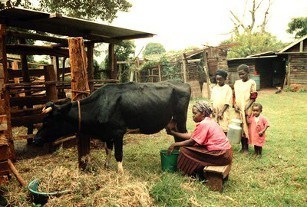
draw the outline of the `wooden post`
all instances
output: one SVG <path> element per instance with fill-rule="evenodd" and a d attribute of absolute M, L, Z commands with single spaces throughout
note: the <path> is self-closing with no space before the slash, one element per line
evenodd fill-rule
<path fill-rule="evenodd" d="M 4 149 L 1 153 L 2 157 L 4 153 L 9 155 L 5 158 L 5 160 L 0 162 L 0 172 L 8 173 L 11 172 L 13 173 L 21 184 L 21 185 L 26 186 L 26 182 L 24 181 L 11 161 L 12 160 L 16 160 L 16 155 L 14 146 L 12 133 L 10 103 L 10 98 L 9 89 L 5 87 L 7 86 L 5 85 L 9 83 L 9 80 L 7 68 L 7 58 L 5 40 L 6 30 L 5 25 L 0 25 L 0 60 L 2 60 L 3 71 L 4 75 L 4 88 L 0 89 L 3 90 L 4 94 L 3 93 L 4 99 L 4 111 L 0 112 L 6 114 L 7 128 L 8 129 L 3 132 L 4 136 L 3 136 L 7 145 L 5 145 Z"/>
<path fill-rule="evenodd" d="M 94 48 L 94 43 L 89 43 L 87 46 L 87 58 L 88 62 L 87 67 L 88 79 L 91 80 L 95 79 L 94 78 L 94 60 L 93 56 Z M 94 83 L 91 81 L 90 80 L 89 85 L 90 91 L 93 92 L 94 90 Z"/>
<path fill-rule="evenodd" d="M 20 55 L 21 60 L 22 70 L 23 82 L 25 82 L 30 83 L 30 79 L 28 65 L 27 56 L 25 55 Z M 27 134 L 29 135 L 33 134 L 33 128 L 34 130 L 33 124 L 29 124 L 27 127 L 28 129 Z M 20 38 L 19 41 L 20 44 L 26 44 L 26 42 L 24 38 Z M 33 138 L 29 138 L 30 136 L 27 139 L 27 143 L 30 144 L 33 142 Z M 31 104 L 27 104 L 26 107 L 29 108 L 33 108 L 33 105 Z M 26 86 L 25 85 L 25 90 L 28 91 L 30 91 L 30 87 Z M 25 95 L 27 96 L 31 96 L 31 92 L 26 92 Z"/>
<path fill-rule="evenodd" d="M 30 82 L 29 69 L 28 70 L 27 56 L 25 55 L 20 55 L 22 67 L 23 82 Z M 25 39 L 19 39 L 19 43 L 22 44 L 26 44 L 26 43 Z"/>
<path fill-rule="evenodd" d="M 109 51 L 108 49 L 109 54 L 108 52 L 109 63 L 110 69 L 109 67 L 110 73 L 109 78 L 112 79 L 114 75 L 115 65 L 115 57 L 114 44 L 112 43 L 109 44 Z"/>
<path fill-rule="evenodd" d="M 17 62 L 16 60 L 12 62 L 12 70 L 18 70 L 19 69 L 18 66 L 18 60 Z M 14 78 L 14 83 L 20 83 L 20 78 Z"/>
<path fill-rule="evenodd" d="M 88 64 L 87 63 L 87 58 L 84 46 L 83 38 L 77 37 L 79 38 L 70 38 L 68 39 L 71 70 L 71 80 L 72 96 L 72 100 L 79 100 L 85 98 L 90 92 L 88 83 L 87 68 Z M 78 146 L 78 156 L 79 168 L 85 169 L 87 164 L 87 160 L 82 158 L 86 156 L 86 155 L 90 153 L 90 138 L 82 133 L 78 132 L 77 134 Z M 81 123 L 82 121 L 82 107 L 81 110 Z"/>
<path fill-rule="evenodd" d="M 56 85 L 56 81 L 57 79 L 55 71 L 53 65 L 47 65 L 49 66 L 44 66 L 45 78 L 45 82 L 49 81 L 53 82 L 51 83 L 46 84 L 46 93 L 47 101 L 56 101 L 58 99 Z"/>
<path fill-rule="evenodd" d="M 55 80 L 58 80 L 59 76 L 58 72 L 59 68 L 59 57 L 57 56 L 52 56 L 52 62 L 54 70 L 55 76 L 58 78 Z"/>
<path fill-rule="evenodd" d="M 210 100 L 211 96 L 211 92 L 210 87 L 211 83 L 210 81 L 208 69 L 209 69 L 208 66 L 208 59 L 206 53 L 206 51 L 204 51 L 203 54 L 204 66 L 204 70 L 206 77 L 206 83 L 208 95 L 208 99 Z"/>
<path fill-rule="evenodd" d="M 183 52 L 183 58 L 182 62 L 183 64 L 183 69 L 182 67 L 183 71 L 182 70 L 183 74 L 183 80 L 185 84 L 187 81 L 187 73 L 186 75 L 187 71 L 187 66 L 186 62 L 187 64 L 186 57 L 186 56 Z"/>
<path fill-rule="evenodd" d="M 119 76 L 119 82 L 122 82 L 122 74 L 121 76 L 123 69 L 123 64 L 118 64 L 119 68 L 119 72 L 118 70 Z"/>
<path fill-rule="evenodd" d="M 138 57 L 136 57 L 136 70 L 134 71 L 135 73 L 135 82 L 139 82 L 140 78 L 139 76 L 139 72 L 140 62 Z"/>
<path fill-rule="evenodd" d="M 16 155 L 14 145 L 12 133 L 11 118 L 10 101 L 10 97 L 9 90 L 5 85 L 9 83 L 9 77 L 7 67 L 7 58 L 5 41 L 6 29 L 5 25 L 1 24 L 0 27 L 0 60 L 2 60 L 2 64 L 4 77 L 4 88 L 2 89 L 4 94 L 3 93 L 4 101 L 4 110 L 6 115 L 7 121 L 7 129 L 4 133 L 9 145 L 9 153 L 11 161 L 16 159 Z"/>
<path fill-rule="evenodd" d="M 159 62 L 158 67 L 159 79 L 160 83 L 162 81 L 161 70 L 161 64 Z"/>

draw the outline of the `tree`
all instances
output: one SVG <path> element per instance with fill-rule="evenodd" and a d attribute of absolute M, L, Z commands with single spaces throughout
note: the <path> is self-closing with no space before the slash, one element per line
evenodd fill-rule
<path fill-rule="evenodd" d="M 246 0 L 245 4 L 244 9 L 243 17 L 240 19 L 234 12 L 230 10 L 231 15 L 231 19 L 234 25 L 234 27 L 233 31 L 236 35 L 244 33 L 249 33 L 258 32 L 265 33 L 266 31 L 266 26 L 268 22 L 269 16 L 269 12 L 272 4 L 272 0 L 259 0 L 261 1 L 255 0 L 251 0 L 253 1 Z M 263 11 L 264 10 L 263 18 L 260 24 L 256 26 L 256 22 L 258 22 L 256 18 L 258 15 L 259 11 Z M 244 21 L 247 8 L 250 4 L 251 8 L 249 10 L 250 17 L 250 21 L 249 23 L 245 23 L 245 21 Z M 258 31 L 254 31 L 257 29 L 258 27 Z"/>
<path fill-rule="evenodd" d="M 39 3 L 39 7 L 34 9 L 36 9 L 48 12 L 57 12 L 62 14 L 79 18 L 83 18 L 92 20 L 98 18 L 107 21 L 111 22 L 115 18 L 118 11 L 122 11 L 126 12 L 133 5 L 126 0 L 68 0 L 37 0 Z M 36 0 L 10 0 L 14 6 L 21 6 L 27 8 L 34 8 L 33 4 Z"/>
<path fill-rule="evenodd" d="M 118 61 L 125 61 L 129 59 L 129 57 L 132 57 L 135 51 L 135 46 L 136 48 L 134 41 L 130 40 L 127 40 L 120 43 L 120 44 L 115 46 L 115 53 Z"/>
<path fill-rule="evenodd" d="M 143 57 L 147 57 L 153 55 L 161 55 L 166 52 L 166 51 L 163 45 L 159 43 L 148 43 L 145 48 L 143 52 Z"/>
<path fill-rule="evenodd" d="M 270 51 L 277 51 L 285 46 L 285 44 L 280 41 L 274 36 L 269 33 L 254 33 L 252 34 L 246 33 L 238 35 L 230 39 L 223 42 L 221 43 L 224 44 L 233 44 L 236 46 L 231 47 L 227 54 L 228 58 L 234 58 L 245 57 L 254 54 Z"/>
<path fill-rule="evenodd" d="M 121 65 L 123 66 L 121 71 L 119 72 L 121 73 L 120 75 L 119 73 L 121 82 L 125 82 L 128 80 L 129 72 L 128 74 L 129 70 L 130 64 L 128 63 L 130 58 L 132 58 L 135 52 L 135 45 L 134 41 L 130 40 L 127 40 L 122 42 L 118 45 L 115 45 L 115 48 L 114 48 L 117 62 L 118 61 L 127 61 L 127 64 Z M 105 66 L 105 71 L 108 70 L 109 66 L 109 59 L 108 54 L 105 58 L 104 64 Z"/>
<path fill-rule="evenodd" d="M 291 34 L 295 34 L 295 38 L 300 38 L 306 35 L 307 35 L 307 17 L 300 17 L 298 18 L 292 18 L 292 20 L 288 23 L 288 27 L 287 32 Z"/>
<path fill-rule="evenodd" d="M 244 57 L 254 54 L 270 51 L 275 51 L 280 49 L 285 46 L 285 45 L 274 36 L 266 31 L 266 26 L 268 22 L 269 16 L 269 12 L 272 4 L 272 0 L 259 0 L 261 1 L 253 0 L 247 0 L 245 5 L 244 10 L 247 10 L 247 7 L 250 6 L 249 12 L 250 16 L 250 21 L 247 23 L 244 21 L 245 11 L 242 20 L 234 12 L 230 11 L 231 15 L 231 19 L 234 25 L 231 38 L 221 43 L 224 44 L 230 44 L 234 45 L 227 54 L 229 58 L 233 58 Z M 257 17 L 261 16 L 260 17 L 264 18 L 260 21 L 258 21 Z M 264 11 L 263 15 L 258 15 L 260 11 Z M 261 22 L 258 25 L 257 22 Z"/>

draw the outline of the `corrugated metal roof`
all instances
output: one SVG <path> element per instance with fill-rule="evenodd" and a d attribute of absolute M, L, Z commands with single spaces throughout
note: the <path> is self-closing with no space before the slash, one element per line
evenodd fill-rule
<path fill-rule="evenodd" d="M 276 55 L 267 55 L 269 56 L 264 56 L 250 57 L 236 58 L 227 59 L 227 61 L 231 61 L 246 60 L 259 59 L 274 58 L 279 57 Z"/>
<path fill-rule="evenodd" d="M 264 52 L 260 53 L 247 56 L 246 58 L 256 57 L 265 56 L 275 55 L 276 53 L 272 51 L 266 51 L 268 52 Z"/>
<path fill-rule="evenodd" d="M 53 14 L 37 11 L 20 8 L 10 8 L 4 9 L 0 11 L 0 23 L 9 26 L 38 31 L 43 32 L 47 32 L 53 34 L 66 36 L 73 37 L 82 37 L 89 40 L 100 42 L 114 42 L 122 40 L 152 37 L 154 34 L 138 31 L 107 25 L 81 19 L 66 17 L 60 14 Z"/>
<path fill-rule="evenodd" d="M 291 48 L 302 41 L 304 41 L 307 37 L 307 35 L 304 36 L 299 39 L 295 41 L 291 44 L 287 46 L 281 50 L 280 49 L 279 53 L 283 53 L 287 51 L 287 50 Z"/>

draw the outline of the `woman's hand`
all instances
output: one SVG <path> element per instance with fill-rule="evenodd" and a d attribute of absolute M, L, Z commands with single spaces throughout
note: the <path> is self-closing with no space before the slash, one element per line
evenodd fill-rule
<path fill-rule="evenodd" d="M 171 145 L 170 145 L 169 149 L 168 147 L 167 155 L 169 155 L 173 152 L 175 145 L 173 144 Z"/>

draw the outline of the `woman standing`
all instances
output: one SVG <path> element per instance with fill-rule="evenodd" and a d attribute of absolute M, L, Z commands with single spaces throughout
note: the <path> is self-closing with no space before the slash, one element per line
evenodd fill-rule
<path fill-rule="evenodd" d="M 222 127 L 225 134 L 227 134 L 230 117 L 230 113 L 229 106 L 231 105 L 232 101 L 232 90 L 229 85 L 225 83 L 227 76 L 227 72 L 220 69 L 216 71 L 216 79 L 217 85 L 213 87 L 212 92 L 211 99 L 213 111 L 212 117 L 214 117 L 214 120 Z"/>
<path fill-rule="evenodd" d="M 257 97 L 256 85 L 255 81 L 249 78 L 249 74 L 250 70 L 248 66 L 244 64 L 242 64 L 238 66 L 237 71 L 240 78 L 240 80 L 235 81 L 234 88 L 235 101 L 234 106 L 237 117 L 238 118 L 242 120 L 243 130 L 241 141 L 242 147 L 241 152 L 246 153 L 248 153 L 249 136 L 248 131 L 248 127 L 246 117 L 251 114 L 250 110 L 252 105 L 255 101 Z"/>

